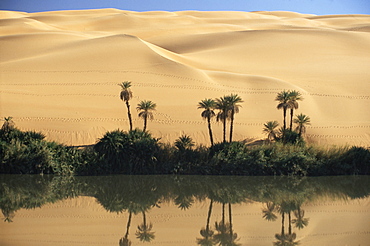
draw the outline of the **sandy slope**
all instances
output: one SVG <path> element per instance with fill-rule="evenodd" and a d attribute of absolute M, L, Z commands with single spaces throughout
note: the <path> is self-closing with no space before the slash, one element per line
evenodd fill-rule
<path fill-rule="evenodd" d="M 153 100 L 158 106 L 154 120 L 148 123 L 149 130 L 163 141 L 171 142 L 183 133 L 190 135 L 198 143 L 208 143 L 207 127 L 195 105 L 204 98 L 214 98 L 237 92 L 244 100 L 240 113 L 236 117 L 235 140 L 262 138 L 263 123 L 270 120 L 277 120 L 282 124 L 282 112 L 277 110 L 274 99 L 277 93 L 285 89 L 297 89 L 305 96 L 297 112 L 309 115 L 313 123 L 307 130 L 308 140 L 323 144 L 351 144 L 370 146 L 370 16 L 364 15 L 319 16 L 285 12 L 151 12 L 140 13 L 111 9 L 95 10 L 31 13 L 0 11 L 0 117 L 12 116 L 20 129 L 42 131 L 52 140 L 75 145 L 92 144 L 107 131 L 119 128 L 128 129 L 126 109 L 119 97 L 120 88 L 117 84 L 127 80 L 132 81 L 134 97 L 131 103 L 134 116 L 134 127 L 142 127 L 143 122 L 137 117 L 135 106 L 141 100 Z M 221 141 L 221 124 L 213 124 L 216 141 Z"/>

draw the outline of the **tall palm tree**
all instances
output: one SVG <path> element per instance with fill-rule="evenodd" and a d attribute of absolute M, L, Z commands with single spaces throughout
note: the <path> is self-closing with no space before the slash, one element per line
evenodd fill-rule
<path fill-rule="evenodd" d="M 230 130 L 229 134 L 230 134 L 229 138 L 229 142 L 232 142 L 233 130 L 234 119 L 234 115 L 239 112 L 239 108 L 242 106 L 238 103 L 240 103 L 244 102 L 241 97 L 240 97 L 236 94 L 232 94 L 230 95 L 225 97 L 226 102 L 227 100 L 228 110 L 228 117 L 230 120 Z"/>
<path fill-rule="evenodd" d="M 126 104 L 128 115 L 129 122 L 130 126 L 130 132 L 133 128 L 132 123 L 132 119 L 131 115 L 130 108 L 129 100 L 132 99 L 133 95 L 132 91 L 130 90 L 131 84 L 131 82 L 129 81 L 125 81 L 118 85 L 121 86 L 120 99 L 124 101 Z"/>
<path fill-rule="evenodd" d="M 277 101 L 280 103 L 277 105 L 277 109 L 282 109 L 283 111 L 283 128 L 285 131 L 286 127 L 286 111 L 291 108 L 291 104 L 289 100 L 290 100 L 290 92 L 285 90 L 283 91 L 278 93 L 278 94 L 275 99 L 275 101 Z"/>
<path fill-rule="evenodd" d="M 264 124 L 263 132 L 267 134 L 268 135 L 267 138 L 270 142 L 275 139 L 276 139 L 277 130 L 276 129 L 279 125 L 280 124 L 276 121 L 269 121 Z"/>
<path fill-rule="evenodd" d="M 147 125 L 147 121 L 148 117 L 151 121 L 154 118 L 153 115 L 152 111 L 156 110 L 156 104 L 153 102 L 144 100 L 139 103 L 136 108 L 139 112 L 138 116 L 144 120 L 144 125 L 143 130 L 145 133 Z"/>
<path fill-rule="evenodd" d="M 201 117 L 207 120 L 209 133 L 211 145 L 212 146 L 214 145 L 213 136 L 211 126 L 211 119 L 216 116 L 214 110 L 216 106 L 216 101 L 212 99 L 204 99 L 198 103 L 198 109 L 204 109 L 201 114 Z"/>
<path fill-rule="evenodd" d="M 304 134 L 306 130 L 306 125 L 311 125 L 310 121 L 310 117 L 301 113 L 302 114 L 296 115 L 296 118 L 294 119 L 294 123 L 297 124 L 296 130 L 298 131 L 298 135 L 301 136 L 303 132 Z"/>
<path fill-rule="evenodd" d="M 290 113 L 290 128 L 288 129 L 292 130 L 293 121 L 293 117 L 294 111 L 296 108 L 297 110 L 299 106 L 297 101 L 303 100 L 302 96 L 301 98 L 301 93 L 297 91 L 294 90 L 289 92 L 289 103 L 291 104 Z"/>
<path fill-rule="evenodd" d="M 138 230 L 135 234 L 140 241 L 144 242 L 148 242 L 152 241 L 155 237 L 154 232 L 152 232 L 153 225 L 152 224 L 152 223 L 147 224 L 146 220 L 146 216 L 145 211 L 142 212 L 143 216 L 143 222 L 142 224 L 138 226 Z"/>
<path fill-rule="evenodd" d="M 225 99 L 225 97 L 221 97 L 216 99 L 216 109 L 220 111 L 217 114 L 216 120 L 219 121 L 221 121 L 223 125 L 223 142 L 226 142 L 226 121 L 228 118 L 228 103 Z"/>

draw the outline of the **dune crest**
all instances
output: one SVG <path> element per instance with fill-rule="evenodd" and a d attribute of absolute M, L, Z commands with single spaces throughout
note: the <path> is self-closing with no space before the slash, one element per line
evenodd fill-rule
<path fill-rule="evenodd" d="M 370 15 L 345 15 L 319 16 L 288 12 L 210 12 L 192 11 L 170 12 L 159 11 L 147 12 L 135 12 L 112 9 L 64 11 L 33 13 L 0 11 L 0 118 L 12 116 L 18 127 L 24 130 L 42 131 L 49 139 L 72 145 L 94 144 L 106 131 L 118 128 L 128 130 L 128 123 L 125 105 L 119 98 L 120 82 L 131 81 L 134 97 L 131 103 L 133 112 L 134 127 L 142 128 L 143 122 L 137 116 L 135 109 L 140 100 L 152 100 L 158 104 L 153 121 L 148 122 L 148 130 L 164 142 L 172 142 L 182 134 L 188 134 L 199 144 L 209 144 L 207 126 L 197 109 L 197 103 L 204 98 L 215 98 L 236 92 L 244 101 L 240 113 L 235 116 L 235 140 L 249 140 L 265 138 L 261 130 L 265 121 L 276 120 L 282 125 L 282 112 L 276 109 L 275 97 L 278 92 L 291 89 L 299 90 L 304 98 L 296 112 L 309 115 L 313 124 L 307 128 L 307 141 L 322 144 L 370 146 L 370 68 Z M 215 141 L 222 141 L 222 125 L 213 123 Z"/>

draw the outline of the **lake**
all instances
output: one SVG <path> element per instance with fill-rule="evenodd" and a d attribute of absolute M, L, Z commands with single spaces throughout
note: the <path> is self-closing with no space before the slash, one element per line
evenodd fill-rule
<path fill-rule="evenodd" d="M 31 175 L 0 175 L 0 206 L 2 213 L 0 224 L 0 246 L 87 245 L 169 245 L 174 246 L 209 245 L 249 245 L 258 246 L 271 245 L 360 246 L 370 245 L 370 176 L 314 177 L 297 178 L 293 177 L 185 176 L 125 176 L 67 177 Z"/>

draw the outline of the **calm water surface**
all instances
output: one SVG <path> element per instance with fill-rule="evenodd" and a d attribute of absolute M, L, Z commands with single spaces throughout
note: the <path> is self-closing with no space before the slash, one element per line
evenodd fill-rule
<path fill-rule="evenodd" d="M 363 246 L 370 245 L 370 176 L 321 177 L 303 178 L 275 177 L 163 176 L 118 176 L 96 177 L 72 177 L 0 175 L 0 206 L 3 217 L 0 223 L 0 246 L 45 245 L 171 245 L 179 246 L 210 245 L 304 245 Z"/>

